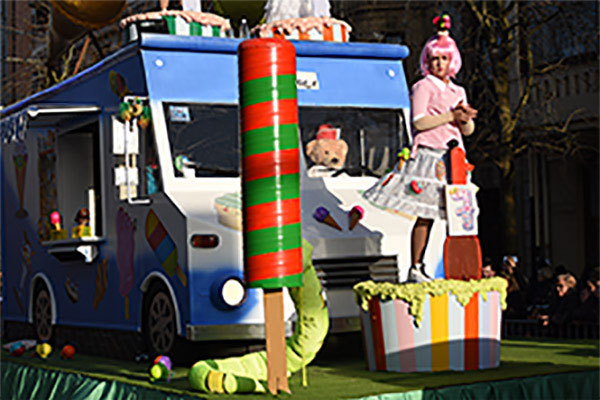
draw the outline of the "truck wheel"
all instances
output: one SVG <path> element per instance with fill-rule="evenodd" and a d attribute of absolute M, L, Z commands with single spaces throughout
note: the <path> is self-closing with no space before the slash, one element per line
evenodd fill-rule
<path fill-rule="evenodd" d="M 155 284 L 148 291 L 144 297 L 144 307 L 143 330 L 145 339 L 150 348 L 154 353 L 165 355 L 171 351 L 174 345 L 177 331 L 176 326 L 175 309 L 168 293 L 164 286 Z"/>
<path fill-rule="evenodd" d="M 43 284 L 38 284 L 34 293 L 33 306 L 33 322 L 35 333 L 39 341 L 50 341 L 52 334 L 52 312 L 51 301 L 47 287 Z"/>

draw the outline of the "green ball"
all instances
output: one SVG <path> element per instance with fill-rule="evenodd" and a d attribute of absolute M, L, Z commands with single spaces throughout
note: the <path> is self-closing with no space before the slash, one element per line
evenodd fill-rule
<path fill-rule="evenodd" d="M 163 364 L 156 364 L 151 368 L 150 372 L 151 378 L 152 381 L 166 378 L 166 371 L 162 370 L 167 368 L 162 365 Z"/>

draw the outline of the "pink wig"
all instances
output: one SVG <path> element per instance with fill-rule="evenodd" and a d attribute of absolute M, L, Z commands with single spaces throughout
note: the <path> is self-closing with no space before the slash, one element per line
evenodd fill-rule
<path fill-rule="evenodd" d="M 430 74 L 428 63 L 428 57 L 440 54 L 449 56 L 450 61 L 448 68 L 448 75 L 453 78 L 459 71 L 462 65 L 462 61 L 460 53 L 454 40 L 447 35 L 446 31 L 430 38 L 426 43 L 420 55 L 420 66 L 423 77 Z"/>

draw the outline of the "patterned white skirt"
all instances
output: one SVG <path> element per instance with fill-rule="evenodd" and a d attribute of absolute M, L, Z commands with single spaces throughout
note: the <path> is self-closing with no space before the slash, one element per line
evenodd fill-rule
<path fill-rule="evenodd" d="M 446 218 L 445 199 L 445 186 L 447 182 L 446 173 L 447 169 L 447 150 L 418 147 L 416 158 L 407 160 L 399 171 L 395 170 L 385 175 L 372 187 L 363 193 L 365 198 L 382 207 L 393 209 L 408 214 L 428 219 Z"/>

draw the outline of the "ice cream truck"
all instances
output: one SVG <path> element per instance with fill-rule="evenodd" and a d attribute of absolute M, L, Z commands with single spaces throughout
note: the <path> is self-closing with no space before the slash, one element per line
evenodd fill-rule
<path fill-rule="evenodd" d="M 115 53 L 69 79 L 2 110 L 1 129 L 2 148 L 1 189 L 3 310 L 4 320 L 32 324 L 39 340 L 50 340 L 57 325 L 141 332 L 156 352 L 169 352 L 177 335 L 193 341 L 252 339 L 265 337 L 261 289 L 247 289 L 243 282 L 240 153 L 238 126 L 238 39 L 182 36 L 144 33 Z M 302 236 L 313 246 L 313 262 L 324 287 L 334 332 L 358 330 L 358 312 L 351 286 L 364 279 L 403 281 L 409 266 L 411 217 L 380 208 L 364 199 L 361 194 L 398 163 L 397 152 L 405 145 L 409 130 L 409 93 L 402 62 L 409 50 L 402 45 L 293 41 L 297 58 L 297 88 L 301 150 L 311 141 L 322 124 L 335 128 L 349 148 L 343 168 L 328 174 L 308 175 L 315 162 L 303 153 L 301 165 Z M 430 250 L 426 258 L 434 276 L 442 248 Z M 350 230 L 349 212 L 358 205 L 363 210 L 360 221 Z M 285 319 L 289 328 L 295 319 L 292 303 L 286 300 Z M 339 230 L 314 217 L 322 211 L 338 223 Z M 434 227 L 433 235 L 443 235 L 445 227 Z"/>

